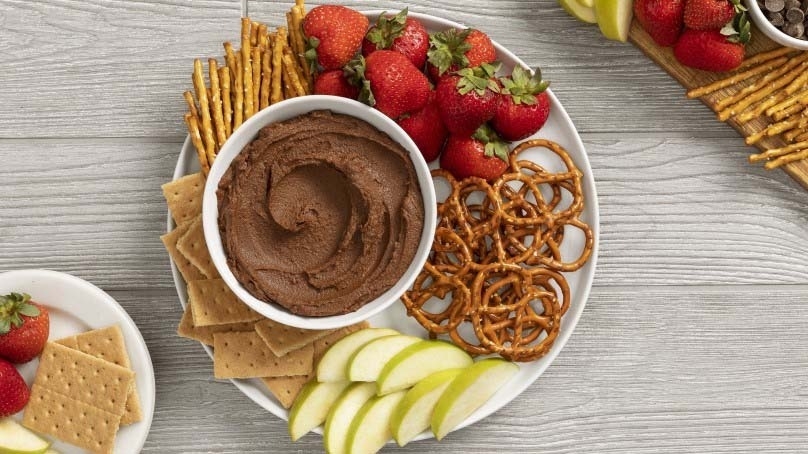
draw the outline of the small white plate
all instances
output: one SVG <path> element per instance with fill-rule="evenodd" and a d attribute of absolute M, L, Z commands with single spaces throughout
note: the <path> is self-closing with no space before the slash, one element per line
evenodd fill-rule
<path fill-rule="evenodd" d="M 12 292 L 29 293 L 34 301 L 47 307 L 50 320 L 49 340 L 55 340 L 116 324 L 120 326 L 136 378 L 136 382 L 143 414 L 143 421 L 121 428 L 117 436 L 114 450 L 116 454 L 139 453 L 145 442 L 151 426 L 155 402 L 155 387 L 153 367 L 146 345 L 137 327 L 127 313 L 113 298 L 97 287 L 79 278 L 63 273 L 46 270 L 21 270 L 0 273 L 0 295 Z M 17 368 L 30 386 L 33 382 L 39 361 L 36 359 Z M 64 454 L 84 453 L 84 449 L 47 437 L 53 441 L 53 448 Z M 18 420 L 22 418 L 21 412 L 13 417 Z"/>

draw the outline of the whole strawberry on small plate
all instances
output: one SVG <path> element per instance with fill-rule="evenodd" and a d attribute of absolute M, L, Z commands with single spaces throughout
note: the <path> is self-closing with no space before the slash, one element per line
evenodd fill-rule
<path fill-rule="evenodd" d="M 79 278 L 63 273 L 46 270 L 18 270 L 0 273 L 0 328 L 6 328 L 6 320 L 10 319 L 6 339 L 0 333 L 0 358 L 4 357 L 10 360 L 0 359 L 0 394 L 7 393 L 8 408 L 0 407 L 0 415 L 17 411 L 12 418 L 21 421 L 23 413 L 20 409 L 27 400 L 28 389 L 32 384 L 39 364 L 38 356 L 46 341 L 52 341 L 79 334 L 95 329 L 116 325 L 120 327 L 136 379 L 143 417 L 141 421 L 122 428 L 116 436 L 115 453 L 139 453 L 150 430 L 155 402 L 154 371 L 146 345 L 138 329 L 126 312 L 112 297 L 97 287 Z M 67 454 L 87 452 L 72 445 L 48 438 L 55 443 L 51 446 L 59 452 Z"/>

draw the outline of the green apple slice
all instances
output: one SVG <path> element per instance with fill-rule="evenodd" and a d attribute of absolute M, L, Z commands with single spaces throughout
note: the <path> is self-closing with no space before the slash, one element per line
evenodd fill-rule
<path fill-rule="evenodd" d="M 349 361 L 347 368 L 347 376 L 348 380 L 356 382 L 360 381 L 369 382 L 373 382 L 377 380 L 382 369 L 389 360 L 405 348 L 423 340 L 414 336 L 402 335 L 394 335 L 392 336 L 386 336 L 372 340 L 360 348 Z"/>
<path fill-rule="evenodd" d="M 395 410 L 407 392 L 405 390 L 372 398 L 362 407 L 351 423 L 346 442 L 346 453 L 351 454 L 373 454 L 380 450 L 391 438 L 390 421 Z"/>
<path fill-rule="evenodd" d="M 578 3 L 587 8 L 594 8 L 594 0 L 576 0 Z"/>
<path fill-rule="evenodd" d="M 591 7 L 587 7 L 577 0 L 558 0 L 558 2 L 565 11 L 577 19 L 581 21 L 594 24 L 597 23 L 595 9 Z"/>
<path fill-rule="evenodd" d="M 351 423 L 363 405 L 375 395 L 376 387 L 374 383 L 355 383 L 346 388 L 332 407 L 326 419 L 323 440 L 326 452 L 330 454 L 345 454 L 346 444 L 348 433 Z"/>
<path fill-rule="evenodd" d="M 606 38 L 623 42 L 627 42 L 630 27 L 633 16 L 633 0 L 595 0 L 595 12 L 598 24 L 602 33 Z"/>
<path fill-rule="evenodd" d="M 482 405 L 511 378 L 519 371 L 519 367 L 514 363 L 500 359 L 486 359 L 476 363 L 462 372 L 447 388 L 436 404 L 432 417 L 431 426 L 436 438 L 440 440 Z"/>
<path fill-rule="evenodd" d="M 395 330 L 384 328 L 368 328 L 353 333 L 343 338 L 332 346 L 322 357 L 317 366 L 317 380 L 320 382 L 334 382 L 347 381 L 346 371 L 349 360 L 362 346 L 374 339 L 386 336 L 396 335 L 401 334 Z"/>
<path fill-rule="evenodd" d="M 445 390 L 450 384 L 464 369 L 448 369 L 431 375 L 422 380 L 409 390 L 393 414 L 390 425 L 392 435 L 398 444 L 403 447 L 430 426 L 432 415 L 437 402 Z"/>
<path fill-rule="evenodd" d="M 465 351 L 450 343 L 438 340 L 429 340 L 413 344 L 403 350 L 387 362 L 380 373 L 377 383 L 378 387 L 378 395 L 383 395 L 411 387 L 426 377 L 442 370 L 457 368 L 466 368 L 472 364 L 473 360 Z"/>
<path fill-rule="evenodd" d="M 296 441 L 310 431 L 324 422 L 333 404 L 350 384 L 349 382 L 322 383 L 312 380 L 304 386 L 296 399 L 289 413 L 288 428 L 292 441 Z"/>
<path fill-rule="evenodd" d="M 0 453 L 5 454 L 41 454 L 48 450 L 51 443 L 41 438 L 15 421 L 9 418 L 0 420 Z"/>

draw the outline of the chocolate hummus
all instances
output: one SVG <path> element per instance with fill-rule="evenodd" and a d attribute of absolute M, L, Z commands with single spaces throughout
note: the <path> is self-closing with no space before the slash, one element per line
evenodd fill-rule
<path fill-rule="evenodd" d="M 416 253 L 424 222 L 424 208 L 413 164 L 403 147 L 369 124 L 356 118 L 327 111 L 318 111 L 264 127 L 253 142 L 244 148 L 223 176 L 218 189 L 220 231 L 229 267 L 240 283 L 258 299 L 277 303 L 295 314 L 307 316 L 329 316 L 355 311 L 393 286 L 408 268 Z"/>

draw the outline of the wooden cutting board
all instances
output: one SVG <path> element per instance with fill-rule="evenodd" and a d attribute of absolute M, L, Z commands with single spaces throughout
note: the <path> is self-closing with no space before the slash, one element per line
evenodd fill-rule
<path fill-rule="evenodd" d="M 665 48 L 658 46 L 642 28 L 637 21 L 633 22 L 629 37 L 630 41 L 684 86 L 687 90 L 705 85 L 726 77 L 726 74 L 715 73 L 688 68 L 678 63 L 674 56 L 671 48 Z M 773 49 L 779 45 L 757 30 L 753 28 L 753 37 L 746 50 L 746 58 L 751 57 L 757 53 Z M 808 190 L 808 159 L 784 165 L 781 168 Z M 747 123 L 738 123 L 731 119 L 727 123 L 739 132 L 742 136 L 746 137 L 765 128 L 769 123 L 765 118 L 759 118 Z M 712 109 L 718 100 L 734 93 L 740 89 L 736 86 L 732 86 L 706 96 L 701 100 Z M 784 146 L 785 142 L 778 136 L 761 140 L 756 146 L 762 150 Z M 761 166 L 762 162 L 750 165 Z"/>

